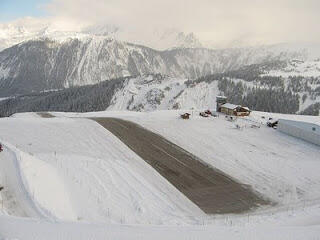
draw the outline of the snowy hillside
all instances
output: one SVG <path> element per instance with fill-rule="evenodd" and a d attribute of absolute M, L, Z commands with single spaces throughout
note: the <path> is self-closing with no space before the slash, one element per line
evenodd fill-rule
<path fill-rule="evenodd" d="M 183 78 L 175 78 L 158 74 L 149 74 L 140 76 L 114 79 L 99 84 L 46 92 L 28 94 L 13 98 L 4 98 L 0 103 L 0 116 L 9 116 L 17 112 L 40 111 L 69 111 L 82 112 L 112 110 L 128 110 L 145 112 L 146 111 L 178 109 L 216 109 L 216 96 L 223 95 L 228 96 L 228 101 L 232 103 L 247 106 L 253 110 L 283 113 L 314 115 L 320 115 L 320 81 L 316 68 L 306 68 L 302 71 L 307 74 L 309 69 L 313 77 L 305 77 L 300 75 L 292 76 L 287 76 L 287 70 L 291 62 L 278 62 L 277 64 L 265 65 L 266 64 L 246 66 L 238 70 L 217 74 L 210 75 L 193 81 Z M 298 70 L 290 70 L 291 74 Z"/>
<path fill-rule="evenodd" d="M 241 74 L 247 72 L 241 70 L 233 76 L 228 73 L 209 76 L 193 81 L 189 81 L 186 79 L 179 79 L 160 76 L 147 76 L 128 79 L 123 83 L 123 87 L 118 89 L 111 100 L 108 110 L 123 110 L 144 111 L 178 109 L 215 109 L 216 105 L 216 96 L 223 95 L 228 96 L 230 101 L 236 104 L 244 104 L 255 110 L 261 110 L 270 105 L 278 105 L 278 109 L 270 109 L 269 112 L 282 112 L 299 113 L 320 102 L 320 81 L 318 77 L 320 76 L 320 71 L 316 66 L 313 68 L 305 68 L 301 71 L 307 75 L 312 74 L 312 78 L 302 76 L 297 74 L 298 68 L 293 68 L 290 72 L 292 75 L 287 76 L 290 61 L 284 69 L 278 70 L 263 71 L 263 74 L 255 76 L 255 80 L 241 79 Z M 264 99 L 262 95 L 266 92 L 272 92 L 274 99 L 269 97 Z M 289 110 L 293 105 L 289 106 L 291 101 L 295 101 L 296 109 Z M 249 99 L 250 96 L 261 99 L 259 106 L 259 101 Z M 283 99 L 283 106 L 277 99 L 277 95 Z M 252 92 L 252 89 L 261 89 L 261 91 Z M 316 109 L 313 115 L 319 115 L 320 113 L 316 114 Z M 283 92 L 277 90 L 277 88 L 282 90 Z M 259 67 L 253 66 L 257 69 Z"/>
<path fill-rule="evenodd" d="M 76 113 L 54 113 L 58 118 L 41 118 L 35 113 L 17 114 L 10 118 L 0 119 L 0 140 L 5 146 L 4 152 L 0 153 L 0 185 L 6 186 L 0 194 L 3 203 L 0 216 L 0 239 L 89 239 L 121 238 L 132 239 L 190 239 L 212 239 L 212 234 L 218 239 L 265 239 L 276 239 L 317 239 L 320 232 L 319 214 L 320 180 L 318 172 L 320 149 L 316 146 L 278 132 L 265 126 L 265 120 L 260 117 L 277 117 L 273 114 L 255 112 L 249 117 L 236 122 L 241 128 L 236 128 L 235 123 L 227 121 L 223 116 L 216 118 L 199 118 L 197 110 L 188 122 L 177 117 L 182 111 L 157 111 L 150 113 L 124 112 Z M 82 117 L 103 117 L 121 118 L 133 121 L 163 136 L 199 157 L 208 164 L 217 168 L 238 180 L 249 185 L 272 200 L 274 204 L 249 213 L 234 215 L 206 215 L 117 138 L 96 123 Z M 319 122 L 318 117 L 309 117 L 300 116 L 300 120 Z M 296 118 L 295 116 L 283 115 L 284 118 Z M 268 238 L 264 237 L 267 230 Z"/>
<path fill-rule="evenodd" d="M 162 76 L 151 76 L 140 77 L 128 79 L 123 85 L 114 95 L 107 110 L 122 110 L 145 111 L 176 109 L 189 109 L 193 108 L 197 109 L 208 108 L 215 109 L 215 97 L 219 95 L 219 90 L 216 82 L 209 84 L 201 83 L 193 88 L 189 88 L 187 85 L 187 79 L 179 79 Z"/>
<path fill-rule="evenodd" d="M 315 77 L 315 78 L 320 77 L 320 57 L 319 59 L 306 61 L 300 60 L 294 60 L 288 61 L 286 66 L 282 69 L 274 70 L 269 71 L 266 75 L 273 76 L 279 76 L 288 78 L 289 76 Z"/>

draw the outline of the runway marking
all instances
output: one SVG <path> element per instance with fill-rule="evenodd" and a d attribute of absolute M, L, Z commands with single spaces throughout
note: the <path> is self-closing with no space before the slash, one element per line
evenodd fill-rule
<path fill-rule="evenodd" d="M 189 168 L 187 165 L 175 157 L 168 153 L 166 151 L 159 147 L 151 143 L 152 147 L 153 146 L 164 153 L 177 161 L 184 166 L 188 168 Z"/>

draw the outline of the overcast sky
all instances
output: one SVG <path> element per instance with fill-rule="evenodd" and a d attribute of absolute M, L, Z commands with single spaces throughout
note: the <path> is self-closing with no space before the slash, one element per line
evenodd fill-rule
<path fill-rule="evenodd" d="M 88 24 L 114 24 L 121 28 L 139 33 L 147 32 L 151 29 L 161 29 L 176 28 L 186 32 L 194 32 L 201 41 L 213 43 L 218 46 L 264 44 L 283 42 L 298 42 L 302 41 L 313 42 L 320 42 L 320 30 L 319 26 L 320 18 L 320 0 L 314 0 L 52 0 L 42 1 L 40 5 L 33 6 L 42 11 L 47 19 L 59 20 L 59 24 L 66 24 L 77 27 Z M 24 16 L 29 16 L 27 11 Z"/>

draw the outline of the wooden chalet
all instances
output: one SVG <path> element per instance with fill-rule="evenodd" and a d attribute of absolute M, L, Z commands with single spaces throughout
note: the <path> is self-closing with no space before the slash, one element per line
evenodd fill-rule
<path fill-rule="evenodd" d="M 220 111 L 228 115 L 241 116 L 249 116 L 251 112 L 249 108 L 238 105 L 235 105 L 230 103 L 226 103 L 220 106 Z"/>

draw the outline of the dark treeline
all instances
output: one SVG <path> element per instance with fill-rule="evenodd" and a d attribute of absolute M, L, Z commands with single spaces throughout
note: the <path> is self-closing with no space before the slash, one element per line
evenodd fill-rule
<path fill-rule="evenodd" d="M 287 113 L 294 114 L 299 113 L 299 106 L 308 99 L 314 101 L 320 96 L 320 79 L 312 77 L 289 77 L 285 79 L 281 77 L 268 76 L 264 76 L 263 73 L 272 68 L 283 67 L 284 62 L 276 62 L 264 64 L 247 66 L 238 70 L 205 76 L 193 81 L 186 81 L 187 88 L 192 88 L 199 83 L 203 82 L 210 83 L 214 81 L 218 81 L 218 88 L 221 93 L 228 97 L 228 101 L 232 103 L 247 106 L 253 110 L 270 112 Z M 12 113 L 23 112 L 58 111 L 78 112 L 101 111 L 107 109 L 110 105 L 111 100 L 117 90 L 122 88 L 129 77 L 110 80 L 94 85 L 79 87 L 75 87 L 54 92 L 49 92 L 37 93 L 20 96 L 2 101 L 0 101 L 0 117 L 10 116 Z M 160 104 L 161 100 L 165 97 L 163 92 L 154 90 L 148 95 L 147 100 L 156 104 Z M 313 115 L 319 115 L 320 103 L 315 103 L 300 113 L 302 114 Z M 152 80 L 145 78 L 145 84 L 160 83 L 165 77 L 160 74 L 154 74 Z M 144 106 L 139 106 L 131 110 L 141 111 Z M 175 98 L 182 94 L 184 90 L 182 90 Z M 174 108 L 178 107 L 177 103 Z"/>
<path fill-rule="evenodd" d="M 204 82 L 211 83 L 212 81 L 228 79 L 241 79 L 248 82 L 255 82 L 264 85 L 274 85 L 272 86 L 280 85 L 284 85 L 280 77 L 267 76 L 263 76 L 264 73 L 272 69 L 280 69 L 286 66 L 287 63 L 283 61 L 274 61 L 272 62 L 268 62 L 260 64 L 255 64 L 242 67 L 240 69 L 226 72 L 213 74 L 198 78 L 197 80 L 187 82 L 187 85 L 198 84 L 196 83 Z"/>
<path fill-rule="evenodd" d="M 6 100 L 0 101 L 0 117 L 6 117 L 15 113 L 24 112 L 58 111 L 73 112 L 78 112 L 101 111 L 106 109 L 110 104 L 112 98 L 116 90 L 123 87 L 124 82 L 129 78 L 118 78 L 100 83 L 95 85 L 91 85 L 66 89 L 52 92 L 37 93 L 14 97 Z"/>
<path fill-rule="evenodd" d="M 261 111 L 283 113 L 296 113 L 299 109 L 299 95 L 289 90 L 286 90 L 282 87 L 272 88 L 274 87 L 248 87 L 241 82 L 234 83 L 233 81 L 224 79 L 226 80 L 220 80 L 218 83 L 219 90 L 224 93 L 228 97 L 228 101 L 235 104 L 240 104 L 254 110 Z"/>

